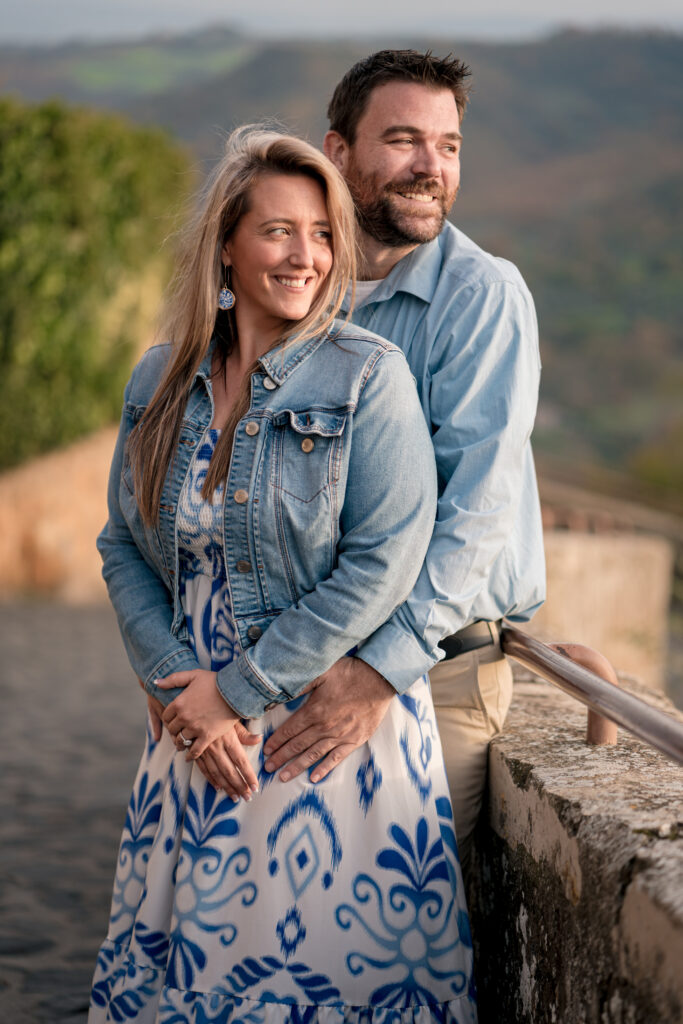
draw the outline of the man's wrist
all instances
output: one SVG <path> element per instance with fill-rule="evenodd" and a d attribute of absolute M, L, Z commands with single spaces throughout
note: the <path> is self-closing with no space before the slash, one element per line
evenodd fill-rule
<path fill-rule="evenodd" d="M 370 673 L 373 679 L 379 687 L 381 684 L 386 690 L 388 698 L 396 695 L 396 691 L 388 679 L 374 666 L 357 654 L 353 656 L 353 660 L 364 673 Z"/>
<path fill-rule="evenodd" d="M 392 618 L 377 630 L 358 650 L 357 656 L 384 677 L 397 694 L 401 694 L 407 691 L 413 683 L 432 668 L 436 660 L 427 656 L 414 635 L 401 629 Z"/>

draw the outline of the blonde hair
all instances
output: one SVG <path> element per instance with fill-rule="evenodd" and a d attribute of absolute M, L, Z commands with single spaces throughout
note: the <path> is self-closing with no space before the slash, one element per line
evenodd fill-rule
<path fill-rule="evenodd" d="M 145 523 L 156 523 L 164 481 L 172 461 L 190 388 L 217 328 L 217 296 L 223 280 L 222 248 L 249 207 L 250 190 L 266 174 L 304 175 L 318 181 L 325 193 L 334 258 L 332 267 L 305 318 L 286 323 L 280 336 L 273 344 L 309 338 L 328 332 L 341 306 L 349 281 L 355 286 L 356 233 L 353 203 L 343 178 L 322 153 L 303 140 L 256 125 L 246 125 L 233 132 L 226 141 L 225 153 L 200 196 L 198 207 L 182 237 L 175 273 L 168 289 L 161 335 L 173 345 L 169 364 L 144 415 L 129 438 L 129 452 L 133 467 L 137 502 Z M 251 376 L 256 364 L 244 376 L 242 389 L 218 442 L 201 493 L 207 500 L 227 476 L 235 427 L 248 408 Z M 228 343 L 238 341 L 233 312 L 221 314 L 227 325 Z M 223 369 L 228 352 L 224 336 L 220 354 Z"/>

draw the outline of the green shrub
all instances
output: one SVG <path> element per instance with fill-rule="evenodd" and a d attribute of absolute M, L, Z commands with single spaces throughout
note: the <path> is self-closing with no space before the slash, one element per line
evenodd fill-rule
<path fill-rule="evenodd" d="M 67 107 L 56 101 L 32 108 L 4 98 L 0 102 L 0 467 L 7 467 L 37 453 L 64 444 L 118 417 L 123 387 L 135 352 L 141 345 L 138 284 L 155 264 L 160 270 L 165 261 L 160 250 L 188 186 L 185 155 L 159 131 L 137 128 L 118 117 Z"/>

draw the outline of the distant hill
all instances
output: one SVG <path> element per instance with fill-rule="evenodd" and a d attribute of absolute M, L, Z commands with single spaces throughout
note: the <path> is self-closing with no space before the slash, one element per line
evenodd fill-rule
<path fill-rule="evenodd" d="M 683 335 L 683 118 L 683 36 L 663 33 L 565 31 L 542 41 L 502 45 L 427 38 L 402 42 L 464 57 L 473 69 L 473 93 L 464 128 L 463 187 L 452 217 L 485 248 L 516 262 L 529 282 L 538 306 L 544 366 L 543 395 L 536 438 L 537 448 L 570 475 L 606 464 L 665 503 L 683 497 Z M 375 47 L 402 44 L 401 40 L 265 43 L 223 28 L 178 38 L 152 38 L 133 44 L 0 50 L 1 88 L 35 100 L 56 94 L 75 102 L 117 108 L 138 121 L 161 125 L 191 146 L 200 161 L 211 159 L 220 151 L 221 134 L 238 123 L 274 116 L 319 143 L 326 126 L 325 108 L 335 82 L 352 62 Z"/>

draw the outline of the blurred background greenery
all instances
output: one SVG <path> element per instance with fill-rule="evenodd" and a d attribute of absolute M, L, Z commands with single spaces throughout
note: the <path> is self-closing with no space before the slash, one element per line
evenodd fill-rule
<path fill-rule="evenodd" d="M 169 203 L 177 206 L 184 155 L 158 130 L 135 128 L 120 117 L 71 108 L 55 100 L 33 107 L 8 99 L 0 99 L 0 443 L 0 468 L 7 468 L 35 454 L 64 444 L 118 418 L 122 391 L 139 344 L 141 293 L 136 284 L 142 278 L 159 284 L 166 271 L 160 251 Z"/>

